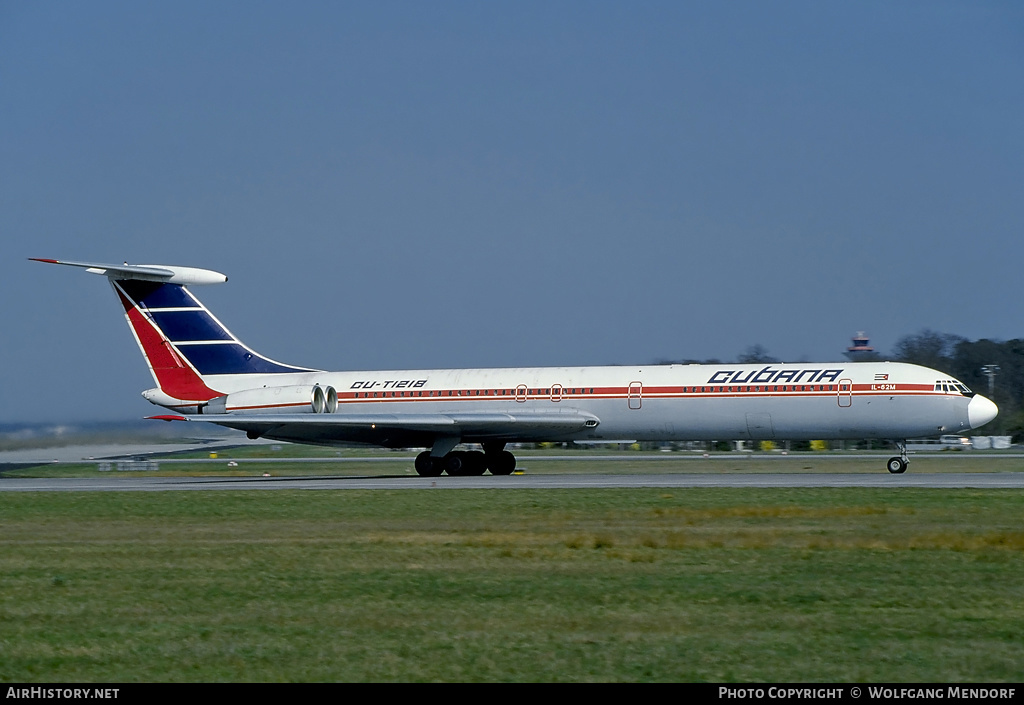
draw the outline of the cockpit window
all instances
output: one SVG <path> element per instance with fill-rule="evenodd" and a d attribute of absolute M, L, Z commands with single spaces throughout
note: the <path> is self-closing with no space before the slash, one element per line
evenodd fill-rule
<path fill-rule="evenodd" d="M 973 397 L 975 393 L 957 380 L 948 379 L 950 380 L 936 380 L 933 390 L 937 392 L 941 391 L 947 393 L 958 393 L 968 397 Z"/>

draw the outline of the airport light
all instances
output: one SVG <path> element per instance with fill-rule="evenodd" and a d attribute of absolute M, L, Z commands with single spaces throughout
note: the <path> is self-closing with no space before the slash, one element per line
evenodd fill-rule
<path fill-rule="evenodd" d="M 1000 368 L 999 365 L 992 364 L 986 365 L 981 368 L 981 372 L 988 377 L 989 393 L 989 399 L 992 399 L 994 394 L 994 381 L 996 374 L 1000 372 Z"/>

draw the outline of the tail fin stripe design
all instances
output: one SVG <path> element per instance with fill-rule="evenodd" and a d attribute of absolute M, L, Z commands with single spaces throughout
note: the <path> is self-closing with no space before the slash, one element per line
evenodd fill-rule
<path fill-rule="evenodd" d="M 174 347 L 145 315 L 115 286 L 117 292 L 126 311 L 126 317 L 155 379 L 160 389 L 173 398 L 200 402 L 209 400 L 221 394 L 207 386 L 199 375 L 189 366 L 184 364 Z"/>
<path fill-rule="evenodd" d="M 173 345 L 165 339 L 162 344 L 167 353 L 178 368 L 187 369 L 187 367 L 175 350 Z"/>
<path fill-rule="evenodd" d="M 170 312 L 162 311 L 154 311 L 150 309 L 149 314 L 156 326 L 161 329 L 170 340 L 175 342 L 186 341 L 234 340 L 230 333 L 216 322 L 210 314 L 201 310 L 179 311 Z"/>
<path fill-rule="evenodd" d="M 126 294 L 142 309 L 185 308 L 203 308 L 201 303 L 186 289 L 179 285 L 169 285 L 157 282 L 129 280 L 118 280 L 119 284 Z"/>
<path fill-rule="evenodd" d="M 198 371 L 202 375 L 234 374 L 243 373 L 282 373 L 308 371 L 303 369 L 283 365 L 264 358 L 252 352 L 239 343 L 229 343 L 219 344 L 198 343 L 194 344 L 180 344 L 174 345 L 181 353 Z"/>
<path fill-rule="evenodd" d="M 165 358 L 172 352 L 175 359 L 161 364 L 150 362 L 161 388 L 173 396 L 160 379 L 157 370 L 173 367 L 182 374 L 181 358 L 186 362 L 188 370 L 204 388 L 202 376 L 211 375 L 311 372 L 315 370 L 282 364 L 261 356 L 243 344 L 225 328 L 183 285 L 133 280 L 111 280 L 120 296 L 131 323 L 141 341 L 142 336 L 133 316 L 138 316 L 159 339 L 156 351 L 143 344 L 144 353 L 151 359 L 154 355 Z M 178 398 L 198 399 L 194 396 Z"/>

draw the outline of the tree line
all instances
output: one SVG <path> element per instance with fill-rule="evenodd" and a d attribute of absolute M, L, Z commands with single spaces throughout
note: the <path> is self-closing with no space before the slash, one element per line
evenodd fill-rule
<path fill-rule="evenodd" d="M 961 336 L 924 330 L 919 333 L 905 336 L 897 341 L 890 356 L 879 358 L 922 365 L 948 373 L 975 391 L 990 398 L 999 406 L 1000 414 L 995 420 L 974 433 L 996 435 L 1012 435 L 1017 443 L 1024 435 L 1024 340 L 997 341 L 985 339 L 971 341 Z"/>

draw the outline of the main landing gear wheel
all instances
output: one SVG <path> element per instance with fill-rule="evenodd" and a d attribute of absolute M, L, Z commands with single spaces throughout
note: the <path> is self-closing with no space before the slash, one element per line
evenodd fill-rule
<path fill-rule="evenodd" d="M 484 453 L 480 451 L 465 451 L 463 454 L 463 469 L 462 474 L 465 476 L 482 476 L 487 469 L 487 461 Z"/>
<path fill-rule="evenodd" d="M 436 477 L 444 473 L 450 476 L 481 476 L 489 469 L 492 475 L 510 475 L 515 471 L 516 459 L 512 453 L 501 449 L 501 446 L 485 448 L 485 452 L 477 451 L 453 451 L 442 457 L 432 457 L 430 451 L 421 452 L 416 458 L 414 465 L 419 476 Z"/>
<path fill-rule="evenodd" d="M 443 457 L 443 466 L 447 475 L 452 476 L 460 476 L 464 474 L 463 470 L 465 464 L 463 454 L 459 452 L 452 452 Z"/>
<path fill-rule="evenodd" d="M 505 476 L 510 475 L 514 472 L 516 465 L 516 458 L 512 453 L 504 450 L 506 443 L 499 441 L 483 443 L 483 448 L 486 459 L 487 467 L 494 476 Z"/>
<path fill-rule="evenodd" d="M 488 467 L 492 475 L 510 475 L 514 472 L 516 464 L 516 458 L 511 452 L 503 450 L 495 453 L 488 453 Z"/>
<path fill-rule="evenodd" d="M 887 468 L 890 473 L 895 474 L 903 474 L 906 470 L 909 463 L 900 457 L 891 457 L 887 463 Z"/>
<path fill-rule="evenodd" d="M 432 458 L 429 451 L 425 451 L 416 456 L 414 465 L 418 475 L 426 477 L 437 477 L 441 475 L 443 468 L 440 458 Z"/>
<path fill-rule="evenodd" d="M 477 451 L 453 451 L 444 457 L 443 464 L 445 472 L 450 476 L 476 476 L 483 475 L 487 467 L 484 453 Z"/>

